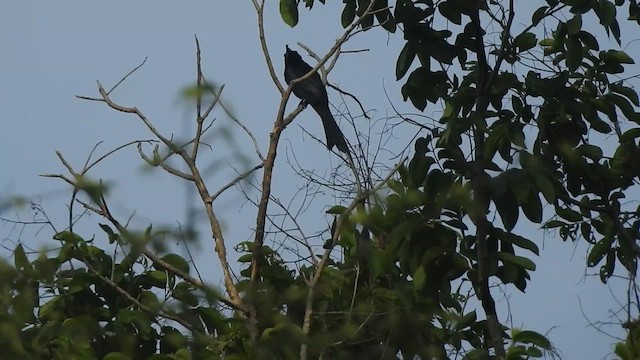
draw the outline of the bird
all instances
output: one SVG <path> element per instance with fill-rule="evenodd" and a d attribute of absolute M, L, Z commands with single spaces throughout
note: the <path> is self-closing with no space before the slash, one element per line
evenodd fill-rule
<path fill-rule="evenodd" d="M 311 76 L 293 85 L 292 92 L 305 103 L 311 106 L 319 115 L 322 121 L 326 137 L 327 147 L 330 151 L 335 145 L 342 153 L 349 154 L 347 143 L 343 134 L 330 111 L 328 97 L 325 86 L 320 77 L 318 72 L 314 72 Z M 290 49 L 287 44 L 284 57 L 285 61 L 285 69 L 284 74 L 285 80 L 288 85 L 295 79 L 302 77 L 313 69 L 311 66 L 304 61 L 298 52 Z"/>

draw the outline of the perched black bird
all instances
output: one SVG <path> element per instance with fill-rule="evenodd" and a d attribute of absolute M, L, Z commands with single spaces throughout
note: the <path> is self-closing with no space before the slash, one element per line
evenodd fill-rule
<path fill-rule="evenodd" d="M 343 134 L 330 111 L 326 89 L 318 73 L 316 72 L 306 79 L 294 85 L 292 90 L 295 95 L 313 108 L 321 118 L 324 128 L 326 137 L 327 147 L 330 151 L 335 146 L 344 153 L 348 155 L 348 147 Z M 297 52 L 290 49 L 286 45 L 285 60 L 285 81 L 289 84 L 294 80 L 303 76 L 313 69 L 311 66 L 305 62 Z"/>

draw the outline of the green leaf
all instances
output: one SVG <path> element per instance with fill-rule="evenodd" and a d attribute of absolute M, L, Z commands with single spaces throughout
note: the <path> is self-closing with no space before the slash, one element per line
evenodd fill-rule
<path fill-rule="evenodd" d="M 629 347 L 626 342 L 620 342 L 616 344 L 615 349 L 615 354 L 619 356 L 622 360 L 635 360 L 635 357 L 633 353 L 629 348 Z"/>
<path fill-rule="evenodd" d="M 424 268 L 421 264 L 412 275 L 413 279 L 413 289 L 417 291 L 422 290 L 426 284 L 426 273 Z"/>
<path fill-rule="evenodd" d="M 562 218 L 570 222 L 578 222 L 582 220 L 582 215 L 578 212 L 569 208 L 565 208 L 558 206 L 556 206 L 556 214 Z"/>
<path fill-rule="evenodd" d="M 32 269 L 31 264 L 23 248 L 22 244 L 18 244 L 14 251 L 14 262 L 16 270 L 22 274 L 24 274 Z"/>
<path fill-rule="evenodd" d="M 604 265 L 600 267 L 599 275 L 602 282 L 605 283 L 614 273 L 616 262 L 616 249 L 610 249 L 607 254 L 606 261 Z"/>
<path fill-rule="evenodd" d="M 142 291 L 138 298 L 141 304 L 145 305 L 145 306 L 153 311 L 159 309 L 159 302 L 156 294 L 155 294 L 151 291 L 146 290 Z"/>
<path fill-rule="evenodd" d="M 414 107 L 422 111 L 426 108 L 427 102 L 427 97 L 425 93 L 422 88 L 425 83 L 425 80 L 429 71 L 423 67 L 421 67 L 414 70 L 409 76 L 406 83 L 402 87 L 401 91 L 404 100 L 410 99 Z"/>
<path fill-rule="evenodd" d="M 63 301 L 63 297 L 57 297 L 43 304 L 42 306 L 38 308 L 38 317 L 47 320 L 52 320 L 58 312 L 59 304 Z"/>
<path fill-rule="evenodd" d="M 522 211 L 528 219 L 533 222 L 539 224 L 542 222 L 543 212 L 542 204 L 539 196 L 537 191 L 530 189 L 526 202 L 521 204 Z"/>
<path fill-rule="evenodd" d="M 521 248 L 529 250 L 534 253 L 534 254 L 539 255 L 539 247 L 532 241 L 528 239 L 518 235 L 516 235 L 512 233 L 506 233 L 508 234 L 507 238 L 512 244 Z"/>
<path fill-rule="evenodd" d="M 153 282 L 153 286 L 161 288 L 164 288 L 166 284 L 167 279 L 167 275 L 165 271 L 151 271 L 147 274 Z"/>
<path fill-rule="evenodd" d="M 573 35 L 577 35 L 580 31 L 582 27 L 582 18 L 581 14 L 575 14 L 573 18 L 566 22 L 567 30 L 569 34 Z"/>
<path fill-rule="evenodd" d="M 621 64 L 635 64 L 634 60 L 627 54 L 623 51 L 615 50 L 606 50 L 608 51 L 603 51 L 599 53 L 599 57 L 602 61 L 606 62 L 610 61 Z"/>
<path fill-rule="evenodd" d="M 438 7 L 439 12 L 448 20 L 457 25 L 461 25 L 462 19 L 462 14 L 459 8 L 453 4 L 455 3 L 451 1 L 444 1 L 439 4 Z"/>
<path fill-rule="evenodd" d="M 297 4 L 296 0 L 280 0 L 279 8 L 280 10 L 280 14 L 284 22 L 291 27 L 295 27 L 298 22 L 298 11 Z"/>
<path fill-rule="evenodd" d="M 238 258 L 238 262 L 243 263 L 245 263 L 252 262 L 253 258 L 253 254 L 244 254 Z"/>
<path fill-rule="evenodd" d="M 526 32 L 528 33 L 523 33 L 517 36 L 514 40 L 513 45 L 518 48 L 518 52 L 523 52 L 529 50 L 534 47 L 535 47 L 537 43 L 537 39 L 536 35 L 530 32 Z"/>
<path fill-rule="evenodd" d="M 344 206 L 339 205 L 335 205 L 325 212 L 328 214 L 341 215 L 347 208 Z"/>
<path fill-rule="evenodd" d="M 531 346 L 526 349 L 526 352 L 529 357 L 533 357 L 538 358 L 543 356 L 543 352 L 539 349 L 536 347 Z"/>
<path fill-rule="evenodd" d="M 371 272 L 371 277 L 374 279 L 387 272 L 389 267 L 389 261 L 385 255 L 384 251 L 376 247 L 371 250 L 371 253 L 368 258 Z"/>
<path fill-rule="evenodd" d="M 577 70 L 581 64 L 583 57 L 583 52 L 582 45 L 578 37 L 574 35 L 568 35 L 566 40 L 567 50 L 566 60 L 566 64 L 569 70 L 573 72 Z"/>
<path fill-rule="evenodd" d="M 465 354 L 463 360 L 488 360 L 492 358 L 489 355 L 489 351 L 488 349 L 480 348 L 474 348 Z"/>
<path fill-rule="evenodd" d="M 407 41 L 404 46 L 398 58 L 396 65 L 396 76 L 397 80 L 401 79 L 406 73 L 410 67 L 413 62 L 416 55 L 416 46 L 415 42 L 411 41 Z"/>
<path fill-rule="evenodd" d="M 459 331 L 468 327 L 472 326 L 475 322 L 477 318 L 477 315 L 475 310 L 468 313 L 461 317 L 459 321 L 455 324 L 454 329 L 454 330 Z"/>
<path fill-rule="evenodd" d="M 603 134 L 609 134 L 612 130 L 608 123 L 607 123 L 601 119 L 599 117 L 595 111 L 594 112 L 586 114 L 585 115 L 586 120 L 591 124 L 591 128 L 596 131 Z"/>
<path fill-rule="evenodd" d="M 532 16 L 532 25 L 536 26 L 545 16 L 546 18 L 546 11 L 550 8 L 547 6 L 542 6 L 535 11 Z"/>
<path fill-rule="evenodd" d="M 181 348 L 175 352 L 175 360 L 191 360 L 192 358 L 191 354 L 191 350 L 186 348 Z"/>
<path fill-rule="evenodd" d="M 578 33 L 578 37 L 581 41 L 588 49 L 597 51 L 600 49 L 599 46 L 598 42 L 595 36 L 594 36 L 590 33 L 585 31 L 581 31 Z"/>
<path fill-rule="evenodd" d="M 174 288 L 172 293 L 172 297 L 188 305 L 193 307 L 198 304 L 198 299 L 194 293 L 193 294 L 193 289 L 191 284 L 186 282 L 179 282 Z"/>
<path fill-rule="evenodd" d="M 587 267 L 595 267 L 604 257 L 611 248 L 611 240 L 605 237 L 599 241 L 594 245 L 589 253 L 587 260 Z"/>
<path fill-rule="evenodd" d="M 524 346 L 520 345 L 511 345 L 507 350 L 507 355 L 506 360 L 517 360 L 526 359 L 527 351 L 527 350 Z"/>
<path fill-rule="evenodd" d="M 161 259 L 168 263 L 168 264 L 181 271 L 184 273 L 188 274 L 189 272 L 189 265 L 187 261 L 182 257 L 176 254 L 168 254 L 161 258 Z M 155 268 L 161 269 L 161 267 L 157 267 Z"/>
<path fill-rule="evenodd" d="M 640 106 L 639 99 L 637 92 L 633 89 L 629 87 L 624 86 L 620 84 L 619 84 L 614 83 L 609 85 L 609 89 L 613 92 L 620 94 L 628 98 L 636 107 Z"/>
<path fill-rule="evenodd" d="M 591 225 L 587 222 L 583 222 L 580 226 L 581 235 L 582 235 L 585 240 L 587 240 L 587 242 L 591 242 L 591 233 L 592 233 L 591 229 Z"/>
<path fill-rule="evenodd" d="M 109 353 L 102 358 L 104 360 L 131 360 L 132 358 L 124 353 L 120 352 L 113 352 Z"/>
<path fill-rule="evenodd" d="M 527 201 L 529 194 L 531 190 L 531 184 L 529 180 L 526 175 L 526 172 L 520 169 L 509 169 L 497 177 L 504 177 L 508 184 L 509 189 L 513 192 L 519 204 Z"/>
<path fill-rule="evenodd" d="M 519 210 L 517 200 L 513 193 L 507 188 L 506 188 L 503 195 L 494 199 L 494 202 L 499 213 L 506 230 L 510 231 L 514 228 L 517 223 L 519 215 Z"/>
<path fill-rule="evenodd" d="M 511 100 L 513 109 L 515 113 L 521 116 L 522 116 L 523 111 L 524 109 L 524 105 L 521 99 L 518 97 L 514 95 L 512 95 Z"/>
<path fill-rule="evenodd" d="M 99 223 L 99 225 L 102 230 L 109 235 L 114 235 L 115 233 L 113 231 L 107 224 Z"/>
<path fill-rule="evenodd" d="M 521 343 L 526 344 L 532 344 L 540 347 L 547 350 L 551 350 L 551 344 L 549 340 L 545 336 L 534 331 L 525 330 L 517 332 L 513 336 L 513 342 Z"/>
<path fill-rule="evenodd" d="M 632 141 L 637 138 L 640 137 L 640 128 L 633 128 L 624 132 L 621 137 L 621 141 L 624 143 L 625 142 Z"/>
<path fill-rule="evenodd" d="M 512 264 L 517 266 L 531 271 L 535 271 L 536 267 L 535 263 L 531 260 L 525 257 L 513 255 L 508 253 L 502 252 L 498 252 L 498 258 L 506 263 Z"/>
<path fill-rule="evenodd" d="M 386 30 L 390 33 L 395 33 L 397 28 L 397 24 L 395 19 L 389 9 L 387 0 L 376 0 L 376 5 L 374 6 L 375 16 L 379 24 Z"/>
<path fill-rule="evenodd" d="M 599 8 L 594 8 L 595 11 L 600 20 L 600 23 L 604 25 L 609 25 L 610 28 L 616 21 L 616 6 L 609 1 L 605 0 L 601 0 L 599 3 Z"/>
<path fill-rule="evenodd" d="M 345 2 L 345 6 L 342 12 L 341 17 L 341 23 L 343 27 L 344 28 L 348 27 L 354 20 L 355 19 L 356 11 L 356 0 L 348 0 L 346 1 Z"/>
<path fill-rule="evenodd" d="M 555 189 L 552 182 L 550 181 L 544 173 L 540 172 L 536 172 L 532 174 L 534 181 L 538 188 L 545 198 L 549 203 L 554 203 L 556 195 Z"/>
<path fill-rule="evenodd" d="M 107 224 L 104 224 L 100 223 L 99 225 L 102 230 L 106 233 L 107 233 L 109 242 L 111 244 L 118 241 L 119 237 L 119 235 L 114 232 Z"/>
<path fill-rule="evenodd" d="M 602 149 L 598 146 L 587 144 L 582 144 L 576 149 L 581 155 L 589 158 L 595 162 L 599 162 L 602 158 L 603 157 L 603 153 Z"/>
<path fill-rule="evenodd" d="M 605 95 L 605 99 L 616 105 L 620 109 L 624 115 L 628 120 L 633 121 L 637 123 L 640 122 L 640 115 L 636 112 L 634 108 L 629 101 L 625 98 L 619 95 L 610 93 Z"/>
<path fill-rule="evenodd" d="M 77 244 L 85 241 L 84 240 L 84 239 L 75 233 L 67 231 L 63 231 L 58 233 L 53 236 L 53 239 L 62 241 L 66 243 Z"/>
<path fill-rule="evenodd" d="M 369 29 L 373 26 L 374 19 L 374 15 L 367 15 L 362 19 L 360 23 L 360 27 L 365 31 Z M 358 7 L 357 12 L 356 10 L 357 15 L 361 16 L 372 1 L 376 1 L 374 0 L 358 0 Z M 375 9 L 375 4 L 374 7 Z"/>

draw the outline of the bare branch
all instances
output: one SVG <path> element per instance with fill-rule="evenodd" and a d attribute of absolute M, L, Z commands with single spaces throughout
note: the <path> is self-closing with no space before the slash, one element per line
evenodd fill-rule
<path fill-rule="evenodd" d="M 278 79 L 277 75 L 276 75 L 268 48 L 264 28 L 264 7 L 265 1 L 263 0 L 258 4 L 257 0 L 252 0 L 258 19 L 258 25 L 260 42 L 261 46 L 266 62 L 271 77 L 274 84 L 281 93 L 285 92 L 284 88 Z"/>
<path fill-rule="evenodd" d="M 202 135 L 202 129 L 203 123 L 205 118 L 203 117 L 201 112 L 202 102 L 202 95 L 200 91 L 202 86 L 203 76 L 201 65 L 201 53 L 199 41 L 197 37 L 198 36 L 194 36 L 196 45 L 196 85 L 198 89 L 196 103 L 196 132 L 194 138 L 194 144 L 191 156 L 195 161 L 197 157 L 199 148 L 200 139 Z"/>
<path fill-rule="evenodd" d="M 230 298 L 231 303 L 236 304 L 237 308 L 243 307 L 242 301 L 236 288 L 230 267 L 227 259 L 226 250 L 222 229 L 214 210 L 211 197 L 206 186 L 194 159 L 188 155 L 184 148 L 180 147 L 164 136 L 156 129 L 148 118 L 136 107 L 128 107 L 117 104 L 112 101 L 100 82 L 98 82 L 98 89 L 103 101 L 110 107 L 115 110 L 136 115 L 154 135 L 174 153 L 178 154 L 182 158 L 189 169 L 194 182 L 205 208 L 215 243 L 215 249 L 222 268 L 224 280 L 225 288 Z M 174 171 L 173 174 L 184 178 L 186 174 L 179 174 Z M 212 107 L 216 104 L 216 99 L 210 106 Z M 71 170 L 70 166 L 66 166 Z"/>
<path fill-rule="evenodd" d="M 96 165 L 107 157 L 131 145 L 136 144 L 139 146 L 143 143 L 152 143 L 157 142 L 154 140 L 136 140 L 132 141 L 117 147 L 110 151 L 109 151 L 93 162 L 89 164 L 88 162 L 90 158 L 90 155 L 89 157 L 82 172 L 83 174 L 89 171 L 92 167 Z"/>
<path fill-rule="evenodd" d="M 347 96 L 351 97 L 354 101 L 356 101 L 360 108 L 365 119 L 371 119 L 366 112 L 363 106 L 359 100 L 356 96 L 350 93 L 345 91 L 334 85 L 330 83 L 327 83 L 327 87 L 328 86 L 334 89 L 340 93 Z"/>
<path fill-rule="evenodd" d="M 225 185 L 213 195 L 211 199 L 213 203 L 217 197 L 218 197 L 225 191 L 235 185 L 240 181 L 244 179 L 250 175 L 257 170 L 262 168 L 264 165 L 264 163 L 261 163 L 241 174 Z"/>
<path fill-rule="evenodd" d="M 220 105 L 225 112 L 230 118 L 235 123 L 242 128 L 242 129 L 253 142 L 255 152 L 259 159 L 264 163 L 265 159 L 260 150 L 257 140 L 253 134 L 227 107 L 222 100 L 219 101 Z"/>
<path fill-rule="evenodd" d="M 137 66 L 128 73 L 106 93 L 109 94 L 113 91 L 123 82 L 132 74 L 140 68 L 146 63 L 147 59 L 147 57 L 145 57 L 143 61 Z"/>
<path fill-rule="evenodd" d="M 153 167 L 157 166 L 161 166 L 164 170 L 173 175 L 184 179 L 190 181 L 195 181 L 192 175 L 182 172 L 165 163 L 163 160 L 159 160 L 160 156 L 158 152 L 158 146 L 155 147 L 153 153 L 154 155 L 153 159 L 150 158 L 143 152 L 141 144 L 139 143 L 137 148 L 140 156 L 143 160 Z"/>

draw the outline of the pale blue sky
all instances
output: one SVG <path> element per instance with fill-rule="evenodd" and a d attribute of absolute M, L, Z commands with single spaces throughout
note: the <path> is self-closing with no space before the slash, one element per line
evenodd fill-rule
<path fill-rule="evenodd" d="M 53 152 L 59 149 L 74 166 L 80 168 L 93 146 L 103 140 L 102 152 L 132 140 L 153 138 L 136 118 L 110 110 L 103 104 L 75 99 L 75 95 L 97 96 L 96 79 L 108 88 L 146 57 L 148 62 L 113 94 L 113 99 L 124 105 L 139 107 L 165 134 L 183 135 L 183 123 L 193 118 L 191 110 L 179 96 L 180 89 L 194 81 L 194 33 L 201 39 L 204 73 L 217 84 L 225 84 L 224 100 L 255 135 L 264 153 L 279 99 L 264 64 L 257 36 L 256 16 L 250 1 L 124 1 L 96 2 L 62 1 L 5 2 L 0 13 L 0 101 L 4 130 L 0 136 L 0 189 L 3 194 L 19 194 L 39 199 L 55 223 L 64 226 L 69 189 L 60 181 L 38 177 L 40 173 L 65 172 Z M 590 321 L 610 321 L 609 310 L 619 308 L 608 288 L 595 277 L 585 278 L 585 246 L 566 243 L 532 227 L 522 227 L 519 232 L 536 240 L 543 250 L 525 295 L 512 288 L 508 289 L 512 325 L 548 334 L 565 359 L 610 359 L 613 340 L 589 326 L 581 311 L 581 304 Z M 114 156 L 90 173 L 95 178 L 102 177 L 114 185 L 110 202 L 123 220 L 135 210 L 134 225 L 144 227 L 150 223 L 172 225 L 184 220 L 183 184 L 160 170 L 145 171 L 134 147 Z M 358 96 L 367 109 L 376 109 L 375 120 L 393 112 L 383 92 L 383 82 L 393 103 L 406 111 L 412 111 L 411 105 L 403 103 L 394 73 L 396 58 L 402 46 L 400 33 L 389 38 L 380 30 L 360 35 L 346 46 L 350 49 L 369 48 L 369 52 L 344 56 L 329 78 Z M 341 2 L 328 0 L 326 7 L 318 3 L 311 12 L 301 9 L 300 25 L 292 30 L 279 19 L 277 1 L 270 1 L 265 21 L 269 45 L 279 77 L 282 71 L 283 46 L 301 41 L 320 53 L 330 47 L 341 32 L 339 17 Z M 301 185 L 285 161 L 288 152 L 320 174 L 328 173 L 340 161 L 303 133 L 301 127 L 323 139 L 322 128 L 314 112 L 304 111 L 285 132 L 273 195 L 288 201 L 294 188 Z M 233 258 L 232 245 L 250 238 L 254 209 L 232 192 L 218 205 Z M 199 160 L 201 164 L 217 163 L 208 176 L 213 191 L 235 175 L 225 143 L 215 136 L 211 138 L 214 151 L 204 150 Z M 18 233 L 9 226 L 0 224 L 0 238 L 19 239 L 33 245 L 51 243 L 49 231 Z M 204 243 L 196 260 L 204 274 L 215 283 L 220 269 L 205 235 Z M 308 222 L 309 233 L 323 229 L 328 221 L 322 208 L 333 201 L 330 192 L 309 208 L 309 219 L 323 219 L 318 223 Z M 232 127 L 238 145 L 255 165 L 251 143 Z M 102 220 L 94 216 L 80 223 L 87 236 L 100 231 L 94 224 Z M 397 146 L 411 137 L 413 129 L 407 129 L 388 145 Z M 624 282 L 612 279 L 615 296 L 624 300 Z M 231 126 L 227 118 L 218 111 L 219 126 Z M 501 320 L 506 319 L 506 301 L 501 300 Z M 393 164 L 385 153 L 380 160 Z M 335 104 L 340 100 L 330 91 Z M 3 216 L 16 216 L 8 211 Z M 345 131 L 349 139 L 353 131 Z"/>

